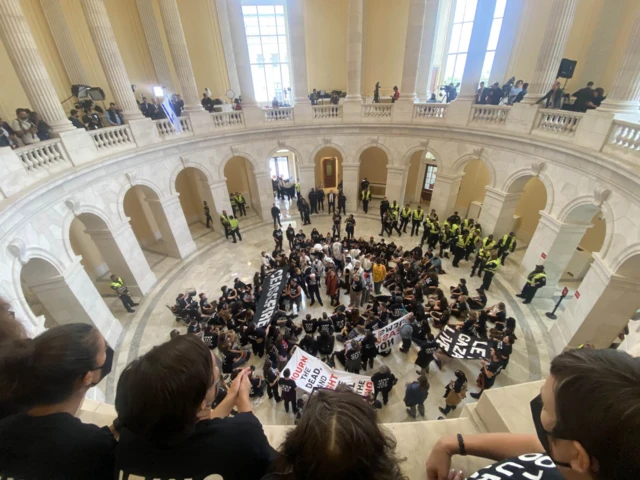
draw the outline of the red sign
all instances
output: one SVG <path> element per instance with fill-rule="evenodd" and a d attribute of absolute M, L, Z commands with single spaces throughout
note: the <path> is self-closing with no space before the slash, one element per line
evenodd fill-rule
<path fill-rule="evenodd" d="M 575 298 L 578 299 L 580 298 L 580 294 L 579 291 L 576 290 L 575 294 L 574 295 Z"/>
<path fill-rule="evenodd" d="M 544 259 L 548 258 L 547 257 L 546 253 L 542 252 L 541 254 L 541 258 Z"/>
<path fill-rule="evenodd" d="M 567 295 L 568 293 L 568 288 L 566 287 L 564 287 L 562 291 L 562 295 L 563 297 Z"/>

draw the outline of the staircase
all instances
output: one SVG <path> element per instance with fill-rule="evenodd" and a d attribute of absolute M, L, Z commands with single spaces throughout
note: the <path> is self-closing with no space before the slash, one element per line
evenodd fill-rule
<path fill-rule="evenodd" d="M 431 450 L 440 437 L 447 435 L 495 432 L 535 433 L 528 403 L 539 393 L 544 381 L 539 381 L 511 386 L 486 390 L 478 402 L 465 405 L 459 418 L 454 419 L 384 424 L 385 428 L 394 436 L 397 442 L 397 453 L 400 458 L 405 460 L 402 464 L 403 472 L 412 480 L 425 478 L 425 463 Z M 93 400 L 85 399 L 77 416 L 85 423 L 92 423 L 100 426 L 111 425 L 116 415 L 115 407 Z M 468 475 L 492 462 L 488 460 L 473 456 L 461 457 L 454 458 L 452 467 Z M 264 425 L 264 431 L 273 448 L 278 448 L 291 426 L 275 425 Z"/>

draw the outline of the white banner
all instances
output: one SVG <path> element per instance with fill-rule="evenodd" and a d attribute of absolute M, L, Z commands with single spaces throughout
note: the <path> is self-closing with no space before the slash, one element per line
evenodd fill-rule
<path fill-rule="evenodd" d="M 354 374 L 339 370 L 332 369 L 322 361 L 297 347 L 286 366 L 291 371 L 291 377 L 299 388 L 309 393 L 315 388 L 323 388 L 335 390 L 338 385 L 343 384 L 348 386 L 357 394 L 364 396 L 373 391 L 373 384 L 370 377 Z"/>
<path fill-rule="evenodd" d="M 372 331 L 376 339 L 377 348 L 379 352 L 384 352 L 389 351 L 392 347 L 400 342 L 400 330 L 405 321 L 411 314 L 407 314 L 380 329 Z M 364 334 L 355 338 L 356 340 L 361 341 L 364 339 Z"/>
<path fill-rule="evenodd" d="M 167 118 L 171 123 L 173 127 L 176 132 L 182 132 L 183 130 L 182 125 L 178 116 L 176 115 L 168 95 L 165 95 L 163 103 L 161 105 L 165 113 Z"/>

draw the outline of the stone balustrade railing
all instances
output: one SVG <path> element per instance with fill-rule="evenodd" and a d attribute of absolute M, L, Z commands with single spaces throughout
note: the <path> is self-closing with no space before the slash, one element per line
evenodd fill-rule
<path fill-rule="evenodd" d="M 636 124 L 624 121 L 614 120 L 609 135 L 602 151 L 606 152 L 610 150 L 626 154 L 640 154 L 640 124 Z"/>
<path fill-rule="evenodd" d="M 190 119 L 186 116 L 182 116 L 184 117 L 180 117 L 180 121 L 182 128 L 182 132 L 178 132 L 173 125 L 168 119 L 153 120 L 158 130 L 158 132 L 161 138 L 165 139 L 168 137 L 176 136 L 178 135 L 193 134 Z"/>
<path fill-rule="evenodd" d="M 313 120 L 338 120 L 342 118 L 342 113 L 343 109 L 342 105 L 313 105 L 312 108 L 312 116 Z"/>
<path fill-rule="evenodd" d="M 23 164 L 28 173 L 34 173 L 57 166 L 66 162 L 71 166 L 65 152 L 60 139 L 54 139 L 41 142 L 16 149 L 15 152 Z"/>
<path fill-rule="evenodd" d="M 418 120 L 431 119 L 444 119 L 446 115 L 448 104 L 438 103 L 419 103 L 414 105 L 414 111 L 413 118 Z"/>
<path fill-rule="evenodd" d="M 511 107 L 509 106 L 485 105 L 472 105 L 469 118 L 469 124 L 505 124 L 507 120 Z"/>
<path fill-rule="evenodd" d="M 293 107 L 281 107 L 277 108 L 263 108 L 265 122 L 279 122 L 294 121 L 294 116 Z"/>
<path fill-rule="evenodd" d="M 225 128 L 240 127 L 244 126 L 244 116 L 242 111 L 233 111 L 229 112 L 214 112 L 210 114 L 212 118 L 215 129 Z"/>
<path fill-rule="evenodd" d="M 543 132 L 556 135 L 569 136 L 573 136 L 578 128 L 580 121 L 584 115 L 583 113 L 569 112 L 569 111 L 553 109 L 540 109 L 534 122 L 533 130 L 539 132 Z"/>
<path fill-rule="evenodd" d="M 393 106 L 393 103 L 376 103 L 374 104 L 366 104 L 362 105 L 362 119 L 371 119 L 390 118 Z"/>
<path fill-rule="evenodd" d="M 88 132 L 92 138 L 99 153 L 109 150 L 121 150 L 131 148 L 135 148 L 136 144 L 134 140 L 129 126 L 126 125 L 103 128 L 98 130 L 93 130 Z"/>

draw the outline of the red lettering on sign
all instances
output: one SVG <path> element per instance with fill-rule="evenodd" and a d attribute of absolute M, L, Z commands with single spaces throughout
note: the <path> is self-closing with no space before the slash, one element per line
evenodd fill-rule
<path fill-rule="evenodd" d="M 574 295 L 576 299 L 579 299 L 580 298 L 580 294 L 579 291 L 576 290 L 575 294 Z"/>
<path fill-rule="evenodd" d="M 568 288 L 566 287 L 564 287 L 562 291 L 562 295 L 563 297 L 567 295 L 568 293 Z"/>
<path fill-rule="evenodd" d="M 306 359 L 308 358 L 303 356 L 300 360 L 296 368 L 291 377 L 294 380 L 296 380 L 302 372 L 306 363 L 308 359 Z"/>
<path fill-rule="evenodd" d="M 542 252 L 541 254 L 541 258 L 544 259 L 548 258 L 547 257 L 546 253 Z"/>
<path fill-rule="evenodd" d="M 335 388 L 337 384 L 338 377 L 333 374 L 332 373 L 327 383 L 327 387 L 325 388 L 331 389 L 335 389 Z"/>

